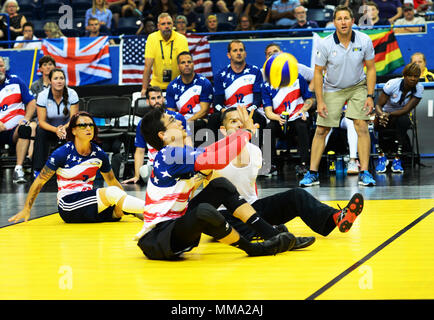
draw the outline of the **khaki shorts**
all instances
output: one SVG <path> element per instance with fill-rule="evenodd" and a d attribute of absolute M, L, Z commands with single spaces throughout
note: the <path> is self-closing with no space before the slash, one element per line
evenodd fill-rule
<path fill-rule="evenodd" d="M 324 92 L 324 101 L 327 107 L 328 113 L 327 119 L 318 115 L 317 120 L 317 125 L 328 127 L 339 127 L 343 107 L 347 101 L 346 117 L 352 119 L 369 120 L 369 117 L 363 109 L 367 98 L 367 92 L 366 79 L 357 85 L 334 92 Z"/>

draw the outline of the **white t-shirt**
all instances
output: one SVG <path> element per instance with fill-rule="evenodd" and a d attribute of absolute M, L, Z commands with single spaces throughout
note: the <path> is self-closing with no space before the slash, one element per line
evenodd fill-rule
<path fill-rule="evenodd" d="M 245 148 L 247 148 L 250 158 L 249 164 L 244 167 L 236 167 L 231 163 L 224 168 L 216 171 L 217 175 L 224 177 L 234 184 L 237 190 L 242 197 L 250 204 L 254 203 L 258 198 L 256 184 L 256 180 L 259 170 L 262 166 L 262 153 L 259 147 L 251 143 L 248 143 Z"/>
<path fill-rule="evenodd" d="M 33 49 L 38 48 L 36 49 L 41 49 L 41 42 L 24 42 L 22 48 L 23 49 Z M 18 36 L 16 39 L 16 41 L 20 41 L 24 40 L 24 36 Z M 14 44 L 14 47 L 17 47 L 22 42 L 18 42 Z M 37 40 L 39 39 L 35 36 L 33 36 L 32 40 Z"/>

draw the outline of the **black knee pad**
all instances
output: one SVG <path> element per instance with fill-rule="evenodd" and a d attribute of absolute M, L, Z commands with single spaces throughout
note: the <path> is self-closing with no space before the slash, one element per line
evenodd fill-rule
<path fill-rule="evenodd" d="M 24 139 L 30 139 L 31 137 L 31 127 L 26 125 L 20 125 L 18 128 L 18 137 Z"/>
<path fill-rule="evenodd" d="M 197 206 L 197 215 L 196 213 L 197 218 L 206 223 L 215 227 L 223 225 L 226 221 L 222 214 L 217 211 L 213 206 L 207 203 L 202 203 Z"/>
<path fill-rule="evenodd" d="M 220 178 L 213 179 L 209 184 L 210 187 L 217 188 L 221 188 L 225 189 L 229 192 L 233 193 L 237 192 L 237 190 L 235 186 L 227 179 L 223 177 L 218 177 Z"/>

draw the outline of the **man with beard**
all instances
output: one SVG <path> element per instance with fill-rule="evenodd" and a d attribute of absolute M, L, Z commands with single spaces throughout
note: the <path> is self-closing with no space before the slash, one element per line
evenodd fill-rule
<path fill-rule="evenodd" d="M 171 17 L 168 13 L 161 13 L 158 17 L 158 30 L 148 36 L 145 48 L 145 63 L 143 75 L 141 95 L 145 96 L 149 84 L 152 86 L 157 86 L 164 90 L 165 90 L 170 82 L 179 75 L 179 73 L 176 56 L 183 51 L 189 51 L 187 38 L 183 35 L 173 30 L 173 21 Z M 151 72 L 152 74 L 152 79 L 150 80 Z"/>
<path fill-rule="evenodd" d="M 169 110 L 176 111 L 182 114 L 188 122 L 190 126 L 193 125 L 194 137 L 197 131 L 206 127 L 210 106 L 213 96 L 213 89 L 210 81 L 203 76 L 194 72 L 194 65 L 192 55 L 186 51 L 179 54 L 177 58 L 180 75 L 170 83 L 167 88 L 166 95 L 167 107 Z"/>
<path fill-rule="evenodd" d="M 140 120 L 136 129 L 135 146 L 136 148 L 134 156 L 134 177 L 123 181 L 122 184 L 135 183 L 139 181 L 141 176 L 140 172 L 144 170 L 149 173 L 157 150 L 148 144 L 146 142 L 140 130 L 142 120 Z M 189 128 L 185 119 L 184 116 L 177 112 L 165 109 L 164 99 L 161 88 L 154 86 L 152 86 L 147 89 L 146 97 L 148 105 L 152 108 L 158 108 L 162 110 L 166 113 L 175 117 L 175 119 L 180 120 L 187 133 L 188 136 L 186 140 L 187 145 L 193 146 L 192 145 Z M 144 164 L 145 150 L 148 149 L 148 164 Z M 146 181 L 147 177 L 141 177 Z M 148 168 L 141 168 L 146 167 Z"/>
<path fill-rule="evenodd" d="M 16 183 L 25 183 L 26 181 L 22 167 L 30 142 L 31 134 L 32 130 L 30 126 L 30 122 L 36 110 L 36 103 L 34 97 L 22 79 L 15 75 L 6 73 L 6 66 L 3 57 L 0 57 L 0 146 L 7 144 L 12 147 L 15 146 L 16 154 L 16 164 L 13 175 L 13 181 Z"/>

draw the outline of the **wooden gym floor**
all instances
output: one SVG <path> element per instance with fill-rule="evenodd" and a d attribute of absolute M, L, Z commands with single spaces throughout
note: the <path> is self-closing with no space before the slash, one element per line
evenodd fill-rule
<path fill-rule="evenodd" d="M 12 172 L 8 169 L 3 171 L 0 181 L 0 299 L 97 300 L 294 300 L 313 299 L 317 300 L 414 299 L 434 299 L 434 251 L 431 246 L 434 241 L 434 159 L 421 159 L 427 167 L 406 168 L 405 173 L 400 175 L 389 173 L 376 177 L 377 187 L 358 187 L 356 175 L 341 178 L 322 176 L 320 186 L 305 189 L 330 206 L 344 206 L 353 192 L 361 192 L 365 198 L 365 209 L 351 230 L 344 234 L 335 229 L 327 238 L 314 233 L 298 218 L 286 224 L 290 231 L 299 236 L 316 236 L 316 242 L 310 247 L 269 257 L 248 257 L 240 250 L 212 241 L 204 235 L 199 247 L 185 254 L 185 260 L 170 262 L 148 261 L 132 239 L 143 225 L 137 218 L 127 217 L 116 223 L 92 224 L 65 224 L 56 213 L 55 181 L 49 181 L 34 204 L 31 221 L 10 226 L 6 219 L 22 208 L 30 184 L 14 185 L 11 181 Z M 282 175 L 258 180 L 260 197 L 298 186 L 292 168 L 286 168 Z M 143 198 L 146 186 L 126 186 L 126 192 Z"/>

